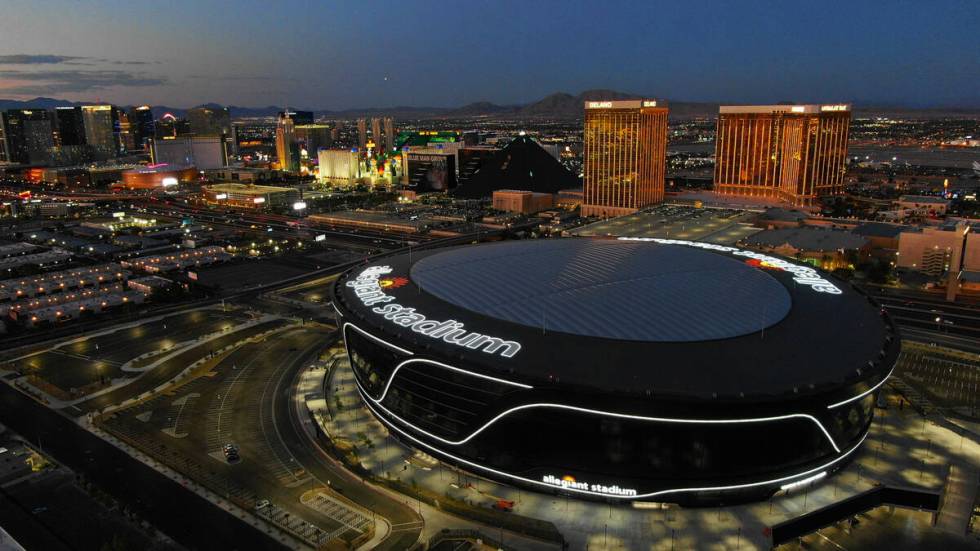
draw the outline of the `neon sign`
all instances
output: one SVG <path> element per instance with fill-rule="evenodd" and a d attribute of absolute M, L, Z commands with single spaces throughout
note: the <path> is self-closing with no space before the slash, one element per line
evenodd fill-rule
<path fill-rule="evenodd" d="M 627 241 L 654 242 L 664 244 L 681 245 L 710 250 L 729 253 L 733 255 L 747 257 L 754 260 L 759 261 L 759 266 L 772 270 L 780 270 L 788 272 L 794 276 L 793 281 L 799 284 L 808 286 L 813 290 L 817 292 L 835 295 L 843 294 L 841 289 L 819 275 L 815 269 L 791 263 L 779 258 L 756 252 L 709 243 L 670 239 L 633 237 L 618 237 L 619 241 Z"/>
<path fill-rule="evenodd" d="M 559 478 L 552 475 L 547 475 L 542 478 L 543 483 L 564 489 L 591 492 L 606 495 L 611 495 L 629 497 L 636 497 L 638 492 L 634 489 L 623 488 L 617 485 L 609 486 L 578 481 L 573 477 L 569 475 Z"/>
<path fill-rule="evenodd" d="M 592 109 L 599 108 L 612 108 L 612 101 L 604 101 L 600 102 L 598 101 L 588 102 L 588 107 Z"/>
<path fill-rule="evenodd" d="M 362 271 L 355 280 L 345 283 L 365 306 L 374 306 L 371 311 L 398 325 L 410 329 L 416 333 L 451 344 L 490 354 L 500 353 L 502 357 L 511 358 L 521 350 L 521 343 L 468 331 L 463 323 L 455 320 L 439 321 L 430 319 L 413 308 L 391 303 L 396 298 L 386 294 L 383 290 L 407 284 L 407 280 L 402 283 L 403 278 L 382 277 L 392 272 L 391 266 L 371 266 Z"/>

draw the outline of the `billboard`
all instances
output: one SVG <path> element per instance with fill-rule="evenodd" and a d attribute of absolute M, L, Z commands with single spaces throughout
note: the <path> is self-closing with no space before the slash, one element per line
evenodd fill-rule
<path fill-rule="evenodd" d="M 451 153 L 418 153 L 408 152 L 406 173 L 408 177 L 408 187 L 418 192 L 445 191 L 455 188 L 457 184 L 456 176 L 455 155 Z"/>

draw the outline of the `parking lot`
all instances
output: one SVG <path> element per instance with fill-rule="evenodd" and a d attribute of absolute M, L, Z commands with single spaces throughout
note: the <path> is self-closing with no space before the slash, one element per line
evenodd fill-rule
<path fill-rule="evenodd" d="M 193 341 L 200 336 L 229 330 L 250 319 L 249 313 L 240 309 L 221 310 L 221 308 L 190 311 L 135 325 L 131 324 L 117 329 L 110 329 L 92 336 L 71 340 L 11 359 L 4 364 L 4 368 L 30 377 L 53 388 L 46 389 L 61 393 L 61 399 L 83 395 L 116 379 L 134 377 L 137 373 L 125 371 L 123 367 L 129 365 L 140 366 L 140 356 L 171 349 L 183 343 Z M 144 364 L 153 358 L 145 358 Z"/>
<path fill-rule="evenodd" d="M 856 523 L 842 522 L 826 527 L 804 537 L 798 542 L 788 543 L 775 548 L 779 551 L 817 550 L 837 551 L 848 550 L 877 551 L 931 550 L 956 551 L 976 550 L 980 545 L 980 541 L 949 535 L 935 529 L 932 525 L 932 513 L 893 507 L 880 507 L 855 516 Z"/>
<path fill-rule="evenodd" d="M 924 395 L 937 406 L 953 410 L 962 415 L 975 418 L 980 412 L 980 361 L 971 361 L 962 357 L 943 354 L 941 349 L 930 351 L 919 348 L 912 348 L 904 351 L 897 364 L 895 373 L 905 382 Z"/>
<path fill-rule="evenodd" d="M 731 245 L 748 236 L 761 230 L 750 225 L 749 221 L 755 217 L 754 213 L 733 209 L 698 208 L 675 205 L 661 205 L 632 214 L 590 224 L 571 232 L 577 236 L 596 237 L 640 237 L 674 239 L 701 241 L 718 244 Z"/>

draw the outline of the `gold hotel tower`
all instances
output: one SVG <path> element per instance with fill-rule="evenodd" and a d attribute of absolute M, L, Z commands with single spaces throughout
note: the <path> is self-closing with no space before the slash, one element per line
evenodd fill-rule
<path fill-rule="evenodd" d="M 584 188 L 582 215 L 609 217 L 632 213 L 645 206 L 663 201 L 668 117 L 668 109 L 664 101 L 645 99 L 621 101 L 589 101 L 585 103 L 584 142 Z"/>
<path fill-rule="evenodd" d="M 821 105 L 720 106 L 717 124 L 714 189 L 722 194 L 785 200 L 796 205 L 810 205 L 817 197 L 843 194 L 848 135 L 851 111 L 851 105 Z"/>

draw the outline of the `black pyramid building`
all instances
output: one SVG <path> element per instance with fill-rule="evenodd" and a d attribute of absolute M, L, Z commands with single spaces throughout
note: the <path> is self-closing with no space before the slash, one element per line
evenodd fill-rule
<path fill-rule="evenodd" d="M 531 138 L 527 136 L 519 136 L 490 159 L 485 160 L 480 168 L 458 186 L 453 192 L 456 197 L 474 199 L 490 197 L 494 191 L 508 189 L 546 193 L 556 193 L 560 190 L 580 187 L 581 183 L 578 177 L 566 169 L 550 154 Z"/>

